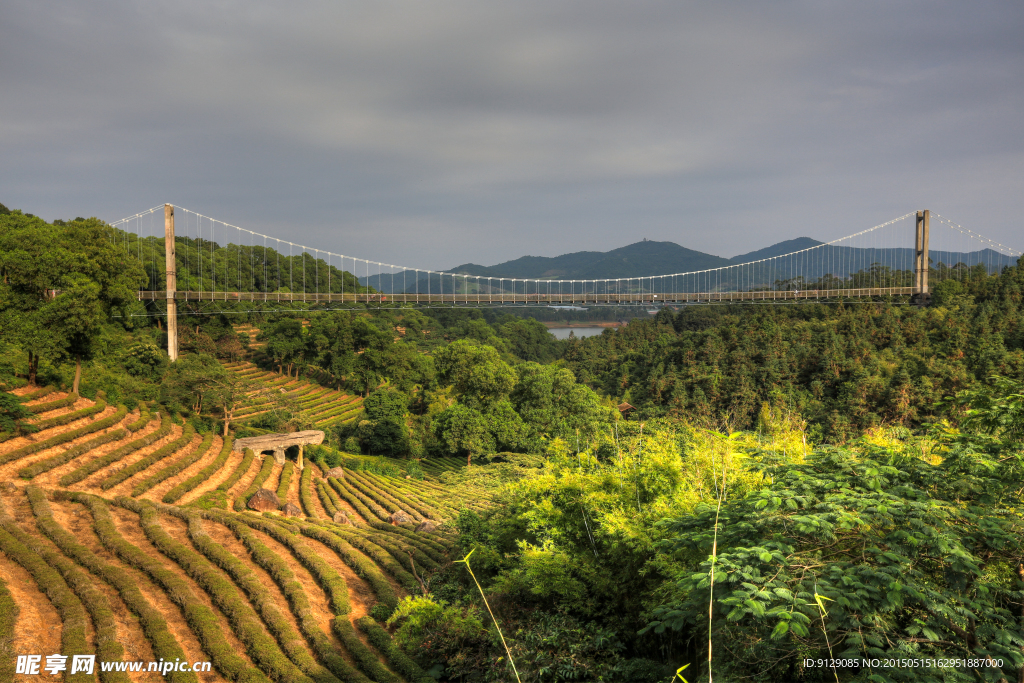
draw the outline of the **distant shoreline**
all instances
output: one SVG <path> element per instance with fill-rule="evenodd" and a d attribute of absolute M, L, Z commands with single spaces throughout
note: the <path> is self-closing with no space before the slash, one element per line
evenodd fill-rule
<path fill-rule="evenodd" d="M 571 323 L 567 324 L 555 322 L 545 322 L 543 323 L 548 329 L 583 328 L 589 328 L 596 327 L 613 328 L 622 327 L 627 324 L 610 320 L 605 322 L 587 322 Z"/>

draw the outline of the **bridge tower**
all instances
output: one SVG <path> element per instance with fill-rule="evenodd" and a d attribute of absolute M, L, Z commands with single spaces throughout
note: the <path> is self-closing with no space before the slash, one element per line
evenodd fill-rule
<path fill-rule="evenodd" d="M 176 291 L 175 229 L 174 224 L 174 207 L 166 203 L 164 208 L 165 226 L 166 291 L 168 350 L 169 357 L 171 362 L 177 361 L 178 356 L 177 314 L 175 297 Z"/>
<path fill-rule="evenodd" d="M 929 291 L 928 279 L 930 262 L 929 257 L 929 233 L 930 211 L 925 209 L 916 213 L 914 265 L 914 291 L 911 302 L 922 307 L 929 305 L 931 297 Z"/>

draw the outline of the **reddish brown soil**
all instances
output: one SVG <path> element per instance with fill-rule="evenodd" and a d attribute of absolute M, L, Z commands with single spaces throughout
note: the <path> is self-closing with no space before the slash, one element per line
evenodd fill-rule
<path fill-rule="evenodd" d="M 90 416 L 75 421 L 69 424 L 53 427 L 24 436 L 16 437 L 0 444 L 0 454 L 4 454 L 31 443 L 38 442 L 80 427 L 93 420 L 96 416 Z M 93 402 L 86 399 L 79 399 L 73 407 L 59 409 L 42 414 L 46 418 L 59 416 L 91 406 Z M 8 475 L 7 469 L 16 466 L 20 468 L 29 458 L 25 458 L 9 464 L 0 470 L 0 480 L 13 478 Z M 117 409 L 108 405 L 106 409 L 100 416 L 107 416 Z M 31 457 L 36 457 L 36 453 Z"/>
<path fill-rule="evenodd" d="M 121 439 L 105 444 L 80 455 L 71 461 L 40 475 L 32 480 L 33 484 L 45 488 L 56 487 L 56 483 L 62 476 L 79 467 L 86 462 L 123 445 L 126 441 L 136 437 L 132 435 L 127 435 Z M 18 462 L 22 467 L 32 462 L 44 459 L 63 452 L 75 445 L 94 439 L 103 434 L 120 429 L 138 419 L 138 413 L 129 413 L 117 424 L 109 428 L 95 432 L 69 443 L 33 455 Z M 112 413 L 109 405 L 107 410 L 95 417 L 99 419 Z M 0 472 L 0 479 L 4 476 L 4 472 Z"/>
<path fill-rule="evenodd" d="M 219 471 L 215 473 L 206 481 L 201 483 L 194 489 L 183 496 L 178 502 L 179 505 L 184 505 L 198 499 L 205 493 L 214 490 L 233 473 L 244 457 L 242 453 L 233 451 Z"/>
<path fill-rule="evenodd" d="M 218 629 L 224 636 L 232 651 L 246 660 L 249 666 L 254 666 L 245 653 L 245 648 L 234 634 L 228 620 L 212 602 L 208 594 L 188 576 L 182 568 L 161 553 L 146 537 L 139 524 L 139 516 L 132 512 L 112 505 L 110 510 L 117 529 L 125 539 L 170 570 L 187 584 L 200 603 L 208 607 L 216 617 Z M 208 661 L 208 657 L 204 657 L 202 661 Z"/>
<path fill-rule="evenodd" d="M 283 471 L 283 466 L 279 465 L 275 463 L 272 468 L 267 480 L 262 484 L 262 488 L 272 491 L 276 491 Z M 267 457 L 274 457 L 272 456 L 264 456 Z"/>
<path fill-rule="evenodd" d="M 317 624 L 324 633 L 328 635 L 335 649 L 346 658 L 349 663 L 355 665 L 354 661 L 333 633 L 330 625 L 334 615 L 330 610 L 326 593 L 309 572 L 292 554 L 290 550 L 266 534 L 249 528 L 249 531 L 256 535 L 259 540 L 286 562 L 297 580 L 303 586 L 303 591 L 309 601 L 311 611 Z M 354 610 L 356 604 L 353 598 L 352 584 L 349 583 L 350 601 Z M 323 554 L 324 559 L 332 564 L 331 559 L 334 555 L 332 551 L 329 558 Z M 312 546 L 310 539 L 304 538 L 302 540 Z M 313 546 L 319 552 L 320 548 Z M 227 533 L 231 532 L 224 528 Z"/>
<path fill-rule="evenodd" d="M 165 592 L 155 585 L 145 574 L 123 563 L 103 546 L 92 529 L 92 517 L 84 506 L 75 504 L 51 503 L 55 520 L 106 562 L 120 568 L 123 574 L 129 575 L 149 602 L 165 618 L 169 630 L 190 661 L 209 661 L 208 657 L 203 651 L 198 641 L 184 620 L 179 609 L 170 601 Z M 125 657 L 134 656 L 139 660 L 151 661 L 151 648 L 143 636 L 129 638 L 121 643 L 126 651 Z M 115 614 L 131 626 L 130 633 L 142 634 L 135 615 L 128 611 L 118 596 L 113 602 Z M 203 681 L 216 681 L 220 678 L 215 672 L 198 674 Z M 164 679 L 151 673 L 147 676 L 136 680 L 158 682 Z M 108 596 L 117 596 L 114 589 L 104 584 Z"/>
<path fill-rule="evenodd" d="M 264 589 L 264 595 L 271 598 L 278 609 L 295 631 L 301 636 L 298 621 L 292 612 L 286 598 L 269 574 L 253 562 L 243 544 L 224 526 L 204 519 L 202 524 L 209 537 L 225 548 L 246 565 L 255 575 Z M 194 547 L 188 536 L 186 523 L 176 518 L 166 515 L 160 517 L 165 529 L 175 538 L 185 544 Z M 232 580 L 225 571 L 225 578 Z M 315 657 L 311 650 L 310 655 Z"/>
<path fill-rule="evenodd" d="M 121 460 L 94 473 L 80 482 L 74 485 L 73 489 L 96 494 L 108 499 L 120 494 L 114 494 L 113 491 L 122 491 L 123 484 L 110 490 L 104 491 L 99 484 L 112 474 L 146 457 L 153 452 L 181 436 L 182 428 L 176 425 L 172 425 L 171 431 L 163 437 L 151 444 L 130 454 Z M 148 424 L 144 433 L 148 434 L 158 428 L 160 421 L 155 419 L 152 424 L 157 425 L 152 428 Z M 142 434 L 132 438 L 141 438 Z"/>
<path fill-rule="evenodd" d="M 49 600 L 40 590 L 28 572 L 0 551 L 0 572 L 19 610 L 14 633 L 13 651 L 17 655 L 42 655 L 44 664 L 46 655 L 61 654 L 61 639 L 62 629 L 60 616 Z"/>
<path fill-rule="evenodd" d="M 182 482 L 193 476 L 214 461 L 218 456 L 223 446 L 223 440 L 219 437 L 214 437 L 209 447 L 202 457 L 183 471 L 144 493 L 141 497 L 155 501 L 161 501 L 164 494 Z M 184 450 L 164 463 L 158 463 L 157 468 L 165 467 L 169 465 L 176 459 L 184 457 Z M 186 452 L 192 453 L 194 449 Z M 199 437 L 201 443 L 203 437 Z"/>
<path fill-rule="evenodd" d="M 310 480 L 310 497 L 313 503 L 313 511 L 315 515 L 322 519 L 329 519 L 330 517 L 321 502 L 317 488 L 317 482 L 324 479 L 319 473 L 319 468 L 312 465 L 306 465 L 313 468 L 313 473 Z"/>
<path fill-rule="evenodd" d="M 255 479 L 260 470 L 262 463 L 257 457 L 251 463 L 247 472 L 228 490 L 227 495 L 228 506 L 231 510 L 235 498 L 243 493 Z M 267 458 L 273 456 L 263 456 Z"/>
<path fill-rule="evenodd" d="M 293 468 L 293 474 L 289 484 L 285 502 L 290 502 L 297 506 L 302 508 L 299 497 L 299 485 L 301 481 L 302 471 L 297 468 Z"/>
<path fill-rule="evenodd" d="M 130 495 L 133 488 L 136 484 L 155 474 L 178 459 L 186 456 L 197 450 L 203 439 L 202 435 L 196 433 L 189 442 L 180 450 L 151 465 L 147 468 L 108 490 L 104 493 L 104 497 L 111 499 L 124 495 Z M 182 431 L 178 431 L 179 438 Z"/>

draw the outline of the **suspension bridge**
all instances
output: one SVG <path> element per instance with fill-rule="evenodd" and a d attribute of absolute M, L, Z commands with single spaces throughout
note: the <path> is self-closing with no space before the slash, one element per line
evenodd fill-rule
<path fill-rule="evenodd" d="M 440 306 L 646 306 L 741 302 L 798 302 L 861 298 L 899 299 L 926 306 L 929 301 L 931 282 L 953 279 L 963 282 L 990 275 L 1015 262 L 1022 252 L 984 237 L 930 210 L 913 211 L 860 232 L 793 252 L 699 271 L 604 279 L 506 278 L 405 267 L 310 247 L 236 226 L 167 203 L 113 223 L 115 239 L 141 260 L 149 276 L 149 288 L 138 292 L 141 301 L 166 307 L 171 358 L 177 357 L 177 305 L 232 302 L 301 303 L 316 311 L 356 304 Z"/>

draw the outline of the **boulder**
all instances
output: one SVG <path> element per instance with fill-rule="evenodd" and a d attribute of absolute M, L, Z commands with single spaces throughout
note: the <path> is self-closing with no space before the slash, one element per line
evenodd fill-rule
<path fill-rule="evenodd" d="M 340 467 L 335 467 L 330 469 L 326 472 L 325 477 L 330 478 L 332 477 L 340 479 L 344 478 L 344 469 Z"/>
<path fill-rule="evenodd" d="M 390 515 L 390 520 L 391 524 L 396 525 L 400 524 L 411 523 L 413 520 L 408 514 L 401 510 L 399 510 L 394 513 Z"/>
<path fill-rule="evenodd" d="M 353 525 L 354 527 L 354 522 L 349 518 L 345 512 L 340 510 L 335 513 L 332 519 L 336 523 L 346 525 Z"/>
<path fill-rule="evenodd" d="M 428 534 L 437 533 L 439 526 L 436 521 L 427 519 L 422 522 L 416 527 L 415 531 L 421 533 L 426 533 Z"/>
<path fill-rule="evenodd" d="M 286 516 L 293 517 L 300 517 L 304 516 L 302 511 L 299 507 L 292 503 L 287 503 L 281 508 L 281 512 Z"/>
<path fill-rule="evenodd" d="M 13 493 L 15 493 L 18 491 L 18 487 L 14 483 L 9 481 L 4 482 L 0 483 L 0 489 Z"/>
<path fill-rule="evenodd" d="M 249 499 L 247 506 L 249 509 L 259 511 L 274 511 L 278 510 L 280 506 L 276 493 L 265 488 L 261 488 Z"/>

